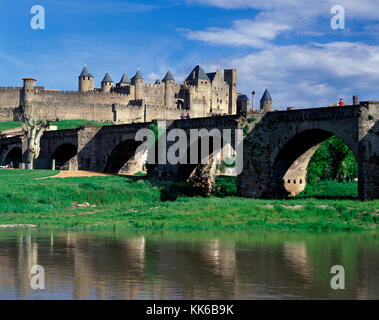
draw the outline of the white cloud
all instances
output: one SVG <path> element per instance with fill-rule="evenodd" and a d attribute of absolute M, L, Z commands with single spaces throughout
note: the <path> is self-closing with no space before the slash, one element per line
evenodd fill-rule
<path fill-rule="evenodd" d="M 344 97 L 348 103 L 352 94 L 360 94 L 364 100 L 376 95 L 379 80 L 379 46 L 366 44 L 359 42 L 351 42 L 350 36 L 355 30 L 340 31 L 340 41 L 330 42 L 329 38 L 321 37 L 331 31 L 329 21 L 332 16 L 330 10 L 336 3 L 345 7 L 347 27 L 353 19 L 363 22 L 371 32 L 376 32 L 379 24 L 375 22 L 379 17 L 379 0 L 365 0 L 358 2 L 351 0 L 320 0 L 316 2 L 312 0 L 232 0 L 188 0 L 188 2 L 228 9 L 253 9 L 257 11 L 253 20 L 236 20 L 230 28 L 208 28 L 204 30 L 187 32 L 188 38 L 207 42 L 211 44 L 235 47 L 246 46 L 257 49 L 244 56 L 226 58 L 219 63 L 222 67 L 239 69 L 239 90 L 246 94 L 254 89 L 261 94 L 267 86 L 271 92 L 277 106 L 314 107 L 324 106 L 337 101 L 339 97 Z M 286 45 L 279 45 L 277 40 L 284 35 L 288 36 L 285 39 Z M 310 35 L 319 37 L 318 43 L 309 42 Z"/>
<path fill-rule="evenodd" d="M 330 21 L 334 15 L 330 11 L 336 4 L 344 6 L 345 14 L 346 24 L 348 28 L 352 25 L 352 21 L 356 20 L 373 24 L 379 20 L 379 1 L 375 0 L 363 0 L 358 2 L 355 0 L 320 0 L 316 2 L 313 0 L 213 0 L 187 0 L 187 3 L 194 4 L 200 4 L 227 9 L 252 9 L 258 12 L 257 16 L 250 22 L 265 22 L 274 26 L 285 26 L 295 34 L 320 36 L 331 31 L 330 25 Z M 231 28 L 229 33 L 223 32 L 227 37 L 234 30 L 234 35 L 241 37 L 244 33 L 248 33 L 246 28 L 243 29 Z M 198 32 L 206 42 L 208 36 L 211 40 L 214 35 L 211 28 L 202 33 Z M 228 38 L 222 43 L 228 45 Z M 347 35 L 346 29 L 344 34 L 341 32 L 342 35 Z M 204 33 L 208 31 L 208 35 Z M 239 35 L 236 31 L 239 31 Z"/>
<path fill-rule="evenodd" d="M 353 0 L 341 0 L 337 1 L 333 0 L 318 0 L 317 2 L 313 0 L 231 0 L 187 0 L 187 3 L 194 4 L 199 4 L 217 7 L 227 9 L 252 9 L 268 11 L 274 11 L 281 12 L 284 16 L 288 13 L 292 14 L 305 16 L 330 15 L 330 9 L 335 5 L 342 5 L 345 9 L 347 14 L 351 17 L 379 19 L 378 10 L 379 12 L 379 2 L 376 0 L 363 0 L 359 1 Z"/>
<path fill-rule="evenodd" d="M 360 43 L 337 42 L 325 44 L 316 44 L 305 46 L 294 45 L 290 46 L 274 46 L 246 56 L 221 62 L 222 67 L 229 68 L 229 67 L 238 68 L 239 90 L 248 95 L 254 88 L 261 95 L 265 88 L 269 88 L 276 106 L 315 107 L 325 106 L 335 102 L 342 96 L 348 103 L 352 95 L 367 92 L 376 92 L 379 81 L 379 46 L 370 46 Z M 206 66 L 210 70 L 215 66 Z"/>
<path fill-rule="evenodd" d="M 229 29 L 219 28 L 209 28 L 204 31 L 189 31 L 187 34 L 188 39 L 197 40 L 208 42 L 212 44 L 217 44 L 235 46 L 248 46 L 257 48 L 261 48 L 266 45 L 268 40 L 272 40 L 276 38 L 279 33 L 290 29 L 290 27 L 284 24 L 278 24 L 270 22 L 246 20 L 238 20 L 233 22 L 233 27 Z"/>
<path fill-rule="evenodd" d="M 160 75 L 154 72 L 150 72 L 152 73 L 149 73 L 146 77 L 145 81 L 147 82 L 156 83 L 154 82 L 158 79 L 162 79 L 162 75 Z"/>

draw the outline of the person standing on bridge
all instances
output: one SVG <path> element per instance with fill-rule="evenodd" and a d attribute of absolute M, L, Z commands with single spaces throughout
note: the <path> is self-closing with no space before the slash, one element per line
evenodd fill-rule
<path fill-rule="evenodd" d="M 183 119 L 184 121 L 185 117 L 184 113 L 182 113 L 180 118 L 181 118 L 182 121 Z"/>
<path fill-rule="evenodd" d="M 339 106 L 342 107 L 344 106 L 344 102 L 342 98 L 341 98 L 339 102 Z"/>

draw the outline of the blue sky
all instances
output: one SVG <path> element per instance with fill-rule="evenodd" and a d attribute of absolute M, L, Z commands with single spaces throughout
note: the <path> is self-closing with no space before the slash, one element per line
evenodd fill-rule
<path fill-rule="evenodd" d="M 163 77 L 167 69 L 171 69 L 177 82 L 182 82 L 196 64 L 201 64 L 208 73 L 220 68 L 237 68 L 239 73 L 239 91 L 248 95 L 254 88 L 260 97 L 267 86 L 270 91 L 276 106 L 316 107 L 330 104 L 343 97 L 348 104 L 355 93 L 363 100 L 379 100 L 379 1 L 373 0 L 354 1 L 350 0 L 320 0 L 316 3 L 312 0 L 171 0 L 142 1 L 104 0 L 0 0 L 0 86 L 17 86 L 25 76 L 35 77 L 42 86 L 64 90 L 77 90 L 77 77 L 85 63 L 94 76 L 97 87 L 107 71 L 116 83 L 125 71 L 132 77 L 140 67 L 147 83 Z M 33 30 L 30 26 L 31 15 L 30 10 L 33 5 L 42 5 L 46 12 L 46 30 Z M 330 27 L 331 9 L 336 3 L 345 7 L 346 25 L 345 30 L 334 30 Z"/>

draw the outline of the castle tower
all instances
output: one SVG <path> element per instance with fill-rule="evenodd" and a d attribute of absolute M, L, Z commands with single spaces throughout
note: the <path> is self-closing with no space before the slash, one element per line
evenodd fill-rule
<path fill-rule="evenodd" d="M 173 76 L 170 70 L 169 69 L 166 75 L 162 81 L 165 85 L 165 104 L 166 108 L 169 108 L 174 106 L 174 97 L 173 88 L 175 84 L 175 81 Z"/>
<path fill-rule="evenodd" d="M 250 102 L 249 98 L 245 95 L 239 95 L 237 99 L 237 113 L 238 115 L 245 114 L 249 111 L 250 103 Z"/>
<path fill-rule="evenodd" d="M 22 104 L 25 105 L 27 101 L 29 101 L 33 93 L 31 91 L 35 88 L 36 80 L 32 78 L 28 77 L 29 78 L 23 78 L 23 88 L 21 98 Z"/>
<path fill-rule="evenodd" d="M 135 87 L 135 100 L 140 100 L 144 98 L 144 80 L 140 70 L 138 70 L 135 76 L 131 79 L 132 85 L 136 86 Z"/>
<path fill-rule="evenodd" d="M 132 83 L 131 82 L 129 78 L 126 73 L 124 73 L 119 83 L 116 84 L 116 87 L 123 87 L 128 86 Z"/>
<path fill-rule="evenodd" d="M 101 83 L 101 90 L 104 92 L 110 92 L 110 91 L 113 87 L 114 83 L 109 74 L 107 72 L 104 78 Z"/>
<path fill-rule="evenodd" d="M 237 96 L 237 70 L 235 69 L 225 69 L 224 72 L 224 78 L 225 82 L 229 85 L 229 110 L 228 110 L 230 115 L 236 114 Z"/>
<path fill-rule="evenodd" d="M 189 101 L 193 102 L 197 100 L 196 106 L 190 106 L 193 112 L 195 117 L 204 117 L 208 115 L 211 111 L 212 95 L 212 84 L 210 79 L 201 67 L 197 65 L 188 76 L 185 81 L 185 85 L 190 86 L 189 91 Z"/>
<path fill-rule="evenodd" d="M 273 110 L 273 101 L 269 92 L 268 89 L 266 89 L 261 99 L 260 104 L 260 110 L 265 112 L 269 112 Z"/>
<path fill-rule="evenodd" d="M 79 91 L 81 92 L 85 92 L 94 90 L 94 78 L 88 71 L 87 67 L 85 66 L 82 71 L 82 72 L 79 76 Z"/>
<path fill-rule="evenodd" d="M 35 88 L 36 80 L 32 78 L 28 77 L 29 78 L 23 78 L 23 88 L 26 89 L 33 89 Z"/>

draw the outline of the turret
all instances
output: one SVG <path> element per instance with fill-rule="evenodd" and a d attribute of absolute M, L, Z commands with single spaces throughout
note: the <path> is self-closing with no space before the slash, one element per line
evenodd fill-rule
<path fill-rule="evenodd" d="M 107 72 L 104 78 L 101 83 L 101 88 L 103 92 L 110 92 L 110 91 L 113 87 L 114 83 L 109 74 Z"/>
<path fill-rule="evenodd" d="M 94 90 L 94 78 L 88 71 L 87 67 L 85 66 L 82 71 L 82 72 L 79 76 L 79 91 L 81 92 L 85 92 Z"/>
<path fill-rule="evenodd" d="M 33 89 L 35 88 L 36 80 L 32 78 L 28 77 L 29 78 L 23 78 L 23 85 L 24 89 Z"/>
<path fill-rule="evenodd" d="M 261 99 L 260 104 L 260 110 L 265 112 L 269 112 L 273 110 L 273 101 L 269 92 L 268 89 L 266 89 Z"/>
<path fill-rule="evenodd" d="M 244 114 L 246 115 L 249 110 L 250 105 L 250 101 L 248 97 L 245 95 L 239 95 L 237 99 L 237 113 L 238 115 L 242 115 Z"/>
<path fill-rule="evenodd" d="M 129 78 L 126 73 L 124 73 L 119 83 L 116 84 L 116 87 L 123 87 L 128 86 L 132 83 L 131 82 Z"/>
<path fill-rule="evenodd" d="M 131 80 L 132 85 L 136 86 L 135 87 L 135 98 L 136 100 L 140 100 L 144 98 L 144 79 L 139 69 L 136 74 Z"/>
<path fill-rule="evenodd" d="M 165 104 L 166 108 L 173 107 L 174 103 L 174 89 L 175 81 L 173 76 L 170 70 L 169 69 L 166 75 L 162 81 L 165 85 Z"/>

